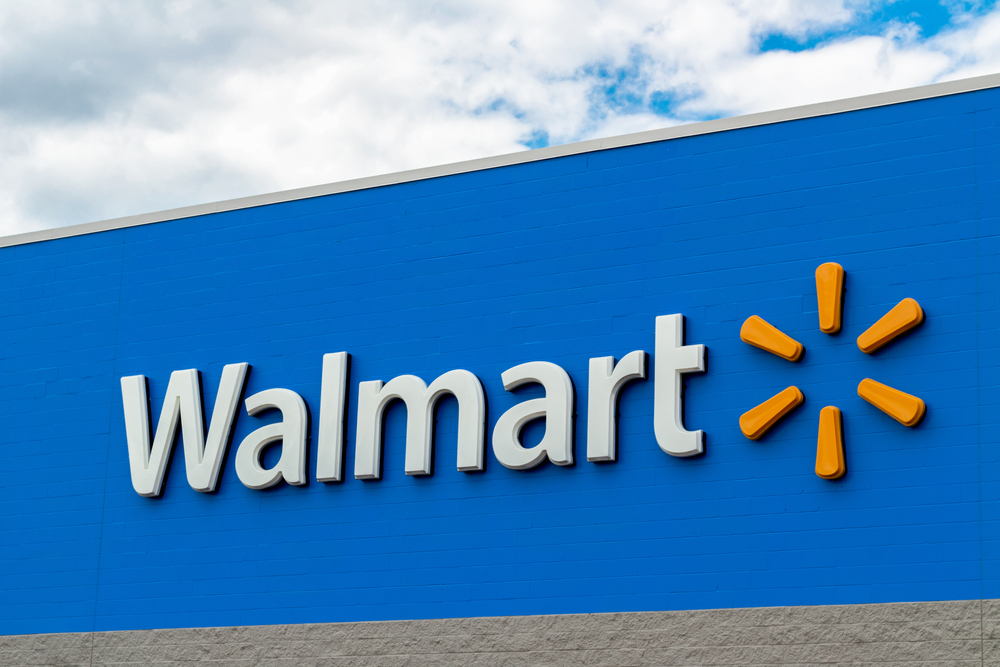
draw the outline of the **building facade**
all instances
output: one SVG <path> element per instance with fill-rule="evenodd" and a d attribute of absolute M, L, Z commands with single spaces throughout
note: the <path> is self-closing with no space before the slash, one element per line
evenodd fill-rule
<path fill-rule="evenodd" d="M 1000 75 L 295 191 L 0 239 L 0 409 L 2 424 L 0 664 L 630 665 L 815 664 L 1000 665 L 1000 478 L 998 130 Z"/>

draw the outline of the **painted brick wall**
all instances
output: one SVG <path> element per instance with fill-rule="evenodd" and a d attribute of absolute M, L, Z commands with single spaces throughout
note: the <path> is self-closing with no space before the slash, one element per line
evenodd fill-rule
<path fill-rule="evenodd" d="M 998 181 L 996 117 L 1000 91 L 987 91 L 638 146 L 96 234 L 0 249 L 0 634 L 291 623 L 1000 598 L 998 415 Z M 316 435 L 322 354 L 344 350 L 352 353 L 351 383 L 413 373 L 429 381 L 451 368 L 467 368 L 484 381 L 490 430 L 504 410 L 539 393 L 536 387 L 504 393 L 499 374 L 517 363 L 544 359 L 566 367 L 577 387 L 576 466 L 510 471 L 488 455 L 485 473 L 455 471 L 455 402 L 446 400 L 439 412 L 434 476 L 414 479 L 403 474 L 404 409 L 397 404 L 387 418 L 383 479 L 252 491 L 239 484 L 230 450 L 219 492 L 205 496 L 188 488 L 182 462 L 174 461 L 162 499 L 141 498 L 131 489 L 118 380 L 124 375 L 147 375 L 156 419 L 171 370 L 199 368 L 209 411 L 224 363 L 251 363 L 247 394 L 276 386 L 297 390 L 309 404 Z M 652 381 L 626 386 L 620 405 L 619 462 L 596 464 L 585 461 L 588 358 L 653 349 L 654 317 L 672 312 L 687 317 L 687 342 L 708 346 L 708 372 L 686 380 L 686 425 L 706 431 L 707 455 L 685 461 L 662 454 L 652 436 Z M 928 316 L 922 328 L 869 358 L 855 347 L 857 335 L 905 296 L 918 299 Z M 828 404 L 844 411 L 848 475 L 833 483 L 813 475 L 818 412 Z M 839 261 L 848 272 L 844 332 L 832 338 L 818 331 L 813 270 L 825 261 Z M 738 415 L 791 383 L 803 389 L 807 403 L 764 439 L 751 443 L 738 432 Z M 907 430 L 857 397 L 856 384 L 867 376 L 924 398 L 929 412 L 921 426 Z M 756 313 L 806 344 L 805 360 L 794 365 L 739 342 L 740 324 Z M 240 415 L 233 443 L 277 416 Z M 356 397 L 350 395 L 346 470 L 352 471 Z M 528 445 L 541 439 L 542 424 L 526 429 Z"/>

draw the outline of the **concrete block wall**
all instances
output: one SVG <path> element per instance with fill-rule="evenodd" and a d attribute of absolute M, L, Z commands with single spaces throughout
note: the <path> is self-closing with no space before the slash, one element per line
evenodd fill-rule
<path fill-rule="evenodd" d="M 331 624 L 315 624 L 34 635 L 0 638 L 0 665 L 40 665 L 86 667 L 146 667 L 150 665 L 210 665 L 214 667 L 300 666 L 307 667 L 527 666 L 578 667 L 689 667 L 715 665 L 799 666 L 994 667 L 1000 664 L 1000 600 L 950 602 L 510 617 Z"/>

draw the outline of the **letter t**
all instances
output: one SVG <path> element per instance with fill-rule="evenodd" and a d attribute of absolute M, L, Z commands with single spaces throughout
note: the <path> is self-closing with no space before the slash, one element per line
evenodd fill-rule
<path fill-rule="evenodd" d="M 683 381 L 682 374 L 692 372 L 705 372 L 705 345 L 684 345 L 684 317 L 680 313 L 656 317 L 655 333 L 654 388 L 654 431 L 656 439 L 661 449 L 672 456 L 687 457 L 704 453 L 704 431 L 686 431 L 683 422 Z"/>

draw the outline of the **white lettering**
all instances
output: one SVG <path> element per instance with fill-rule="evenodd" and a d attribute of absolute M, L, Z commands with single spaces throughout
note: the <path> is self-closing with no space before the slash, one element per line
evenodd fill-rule
<path fill-rule="evenodd" d="M 359 383 L 358 414 L 355 457 L 355 477 L 359 479 L 379 479 L 381 475 L 382 425 L 383 413 L 390 403 L 398 399 L 405 403 L 407 411 L 407 424 L 405 454 L 405 471 L 407 475 L 431 475 L 434 411 L 437 401 L 446 394 L 454 395 L 458 402 L 458 471 L 474 471 L 483 469 L 483 451 L 485 444 L 486 405 L 482 385 L 475 375 L 465 370 L 452 370 L 438 377 L 429 387 L 418 377 L 410 375 L 396 377 L 385 385 L 379 380 Z"/>
<path fill-rule="evenodd" d="M 704 453 L 704 431 L 686 431 L 683 422 L 683 374 L 693 372 L 703 372 L 705 368 L 705 345 L 684 345 L 684 317 L 680 313 L 657 317 L 655 331 L 654 392 L 654 431 L 656 439 L 661 449 L 672 456 L 687 457 Z"/>
<path fill-rule="evenodd" d="M 235 419 L 239 397 L 242 392 L 249 366 L 245 363 L 224 366 L 207 437 L 204 431 L 199 372 L 195 369 L 176 371 L 171 374 L 155 435 L 150 447 L 150 422 L 146 377 L 141 375 L 122 377 L 121 382 L 129 459 L 133 488 L 142 496 L 155 497 L 161 494 L 167 465 L 179 425 L 181 429 L 187 478 L 191 487 L 200 492 L 215 491 Z"/>
<path fill-rule="evenodd" d="M 236 455 L 236 471 L 241 482 L 250 489 L 264 489 L 276 485 L 283 479 L 290 485 L 306 485 L 306 438 L 308 431 L 308 414 L 305 402 L 297 392 L 286 389 L 268 389 L 247 398 L 245 402 L 247 413 L 252 416 L 269 409 L 281 410 L 283 421 L 263 426 L 250 434 L 241 442 Z M 281 455 L 277 464 L 271 469 L 263 469 L 260 459 L 264 448 L 281 440 Z"/>
<path fill-rule="evenodd" d="M 346 388 L 347 372 L 350 356 L 345 352 L 325 354 L 323 358 L 317 461 L 317 481 L 326 482 L 338 482 L 342 481 L 345 407 L 347 395 Z"/>
<path fill-rule="evenodd" d="M 647 356 L 644 351 L 634 351 L 626 355 L 616 366 L 614 357 L 591 358 L 589 366 L 587 461 L 616 461 L 617 408 L 619 392 L 629 381 L 646 378 Z"/>
<path fill-rule="evenodd" d="M 500 417 L 493 432 L 493 451 L 498 461 L 506 467 L 513 469 L 526 469 L 534 467 L 546 458 L 558 465 L 564 466 L 573 464 L 573 412 L 575 396 L 572 381 L 564 369 L 557 365 L 547 362 L 529 362 L 504 371 L 502 377 L 505 390 L 510 391 L 529 382 L 542 384 L 546 393 L 545 397 L 525 401 L 511 408 Z M 520 440 L 520 432 L 531 420 L 545 418 L 545 433 L 541 442 L 532 448 L 524 448 Z"/>

